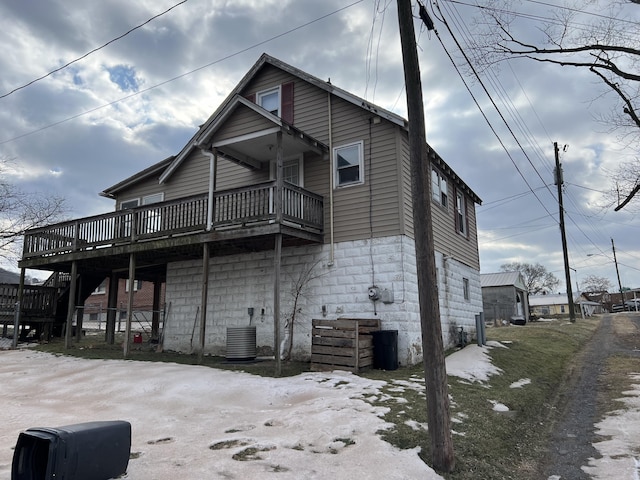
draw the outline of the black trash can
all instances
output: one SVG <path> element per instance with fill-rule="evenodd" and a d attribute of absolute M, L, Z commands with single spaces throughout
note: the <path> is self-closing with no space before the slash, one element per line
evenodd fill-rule
<path fill-rule="evenodd" d="M 51 480 L 55 479 L 74 480 L 106 480 L 117 477 L 125 473 L 128 465 L 131 445 L 131 424 L 124 421 L 99 421 L 52 428 L 45 427 L 29 429 L 19 435 L 13 456 L 11 480 Z"/>
<path fill-rule="evenodd" d="M 374 360 L 373 365 L 375 369 L 388 370 L 394 370 L 398 369 L 398 357 L 397 346 L 398 330 L 381 330 L 371 332 L 373 337 L 373 348 Z"/>

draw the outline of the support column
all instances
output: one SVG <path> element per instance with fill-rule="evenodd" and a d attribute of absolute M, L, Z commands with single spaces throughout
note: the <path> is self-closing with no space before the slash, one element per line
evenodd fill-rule
<path fill-rule="evenodd" d="M 281 341 L 280 324 L 280 280 L 282 241 L 281 224 L 283 217 L 283 188 L 284 184 L 283 177 L 283 161 L 282 132 L 277 132 L 276 159 L 276 189 L 274 201 L 274 205 L 276 216 L 276 223 L 279 229 L 275 236 L 274 257 L 274 351 L 276 368 L 275 375 L 280 376 L 282 371 L 280 345 Z"/>
<path fill-rule="evenodd" d="M 71 341 L 72 326 L 73 316 L 75 308 L 77 287 L 77 261 L 73 260 L 71 268 L 69 294 L 66 320 L 65 333 L 65 349 L 69 348 Z"/>
<path fill-rule="evenodd" d="M 84 309 L 84 305 L 79 305 L 76 314 L 76 343 L 80 343 L 82 336 L 83 319 Z M 78 280 L 79 283 L 78 288 L 78 292 L 82 292 L 82 276 Z"/>
<path fill-rule="evenodd" d="M 17 296 L 17 301 L 15 305 L 14 325 L 14 329 L 12 343 L 12 348 L 17 348 L 18 341 L 20 328 L 21 324 L 21 316 L 24 291 L 25 275 L 26 269 L 21 267 L 21 271 Z"/>
<path fill-rule="evenodd" d="M 115 342 L 115 330 L 117 310 L 118 288 L 119 280 L 115 272 L 112 272 L 109 278 L 109 286 L 107 308 L 105 332 L 105 340 L 107 344 L 113 345 Z"/>
<path fill-rule="evenodd" d="M 154 282 L 153 292 L 152 311 L 151 342 L 156 344 L 159 340 L 160 307 L 160 301 L 162 289 L 162 282 L 157 279 Z"/>
<path fill-rule="evenodd" d="M 125 358 L 127 358 L 130 350 L 131 330 L 132 319 L 134 303 L 134 286 L 135 280 L 136 258 L 134 253 L 131 252 L 129 260 L 129 286 L 127 310 L 127 316 L 124 339 L 123 354 Z"/>
<path fill-rule="evenodd" d="M 275 236 L 274 261 L 274 343 L 274 351 L 276 368 L 275 373 L 276 376 L 280 376 L 282 371 L 280 345 L 281 340 L 280 327 L 280 278 L 281 262 L 282 234 L 278 232 Z"/>
<path fill-rule="evenodd" d="M 210 247 L 206 241 L 203 245 L 203 265 L 202 284 L 201 301 L 200 316 L 199 339 L 200 342 L 198 355 L 198 362 L 202 363 L 204 355 L 205 343 L 206 322 L 207 304 L 208 291 L 209 273 Z"/>

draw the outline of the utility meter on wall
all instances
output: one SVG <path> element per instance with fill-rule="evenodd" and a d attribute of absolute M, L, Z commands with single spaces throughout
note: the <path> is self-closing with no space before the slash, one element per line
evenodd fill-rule
<path fill-rule="evenodd" d="M 379 300 L 380 296 L 380 292 L 378 287 L 374 286 L 373 286 L 368 289 L 368 296 L 371 301 L 375 301 Z"/>

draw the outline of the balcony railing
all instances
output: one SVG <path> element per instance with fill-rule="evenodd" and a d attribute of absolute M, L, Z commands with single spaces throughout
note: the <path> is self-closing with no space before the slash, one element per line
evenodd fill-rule
<path fill-rule="evenodd" d="M 208 195 L 204 194 L 175 200 L 167 201 L 51 225 L 26 231 L 24 239 L 23 258 L 53 255 L 174 236 L 178 234 L 201 233 L 207 228 Z M 276 222 L 276 213 L 274 207 L 275 181 L 255 185 L 215 192 L 213 204 L 212 228 L 239 228 L 259 222 Z M 301 229 L 321 232 L 323 227 L 323 197 L 296 186 L 285 182 L 283 193 L 283 221 Z"/>

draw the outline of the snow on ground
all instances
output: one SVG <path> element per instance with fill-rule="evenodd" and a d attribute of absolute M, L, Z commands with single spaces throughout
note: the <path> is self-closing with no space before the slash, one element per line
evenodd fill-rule
<path fill-rule="evenodd" d="M 632 384 L 632 390 L 622 392 L 625 396 L 619 400 L 625 405 L 625 409 L 611 412 L 602 420 L 595 425 L 597 435 L 603 436 L 603 440 L 593 445 L 603 457 L 597 459 L 590 459 L 589 464 L 581 468 L 594 479 L 610 479 L 614 478 L 635 480 L 640 479 L 640 384 Z M 632 374 L 631 378 L 635 381 L 640 381 L 640 374 Z"/>
<path fill-rule="evenodd" d="M 308 373 L 293 377 L 276 379 L 197 366 L 117 360 L 86 360 L 25 350 L 0 352 L 0 423 L 0 478 L 9 478 L 14 447 L 20 432 L 32 427 L 53 427 L 99 420 L 126 420 L 132 424 L 132 457 L 125 478 L 139 480 L 182 480 L 210 478 L 239 479 L 259 478 L 296 479 L 342 479 L 365 478 L 405 479 L 441 479 L 419 458 L 417 450 L 400 450 L 381 440 L 375 432 L 389 425 L 381 418 L 385 410 L 364 401 L 365 396 L 378 395 L 383 382 L 366 379 L 346 372 Z"/>
<path fill-rule="evenodd" d="M 472 382 L 486 382 L 491 375 L 496 375 L 501 373 L 500 369 L 491 363 L 491 359 L 488 353 L 490 347 L 505 346 L 497 342 L 492 342 L 488 347 L 480 347 L 474 344 L 469 345 L 455 353 L 447 357 L 446 361 L 447 375 L 454 376 Z"/>
<path fill-rule="evenodd" d="M 365 398 L 381 398 L 383 382 L 366 379 L 346 372 L 310 373 L 278 379 L 197 366 L 117 360 L 86 360 L 25 350 L 0 350 L 0 423 L 0 478 L 9 478 L 14 447 L 20 432 L 32 427 L 52 427 L 99 420 L 126 420 L 132 424 L 132 456 L 125 478 L 139 480 L 184 480 L 208 478 L 237 479 L 257 478 L 298 479 L 343 479 L 362 478 L 409 479 L 442 479 L 420 460 L 417 449 L 401 451 L 380 439 L 376 432 L 391 426 L 382 419 L 385 410 L 371 405 Z M 640 384 L 634 384 L 621 400 L 627 408 L 611 413 L 595 426 L 605 439 L 594 445 L 603 458 L 593 459 L 582 469 L 596 479 L 625 478 L 640 480 L 640 457 L 629 452 L 640 452 Z M 491 363 L 490 348 L 505 346 L 494 341 L 486 347 L 470 345 L 446 358 L 447 374 L 465 381 L 481 383 L 503 372 Z M 424 390 L 424 379 L 417 377 L 411 381 L 394 380 L 388 391 L 400 393 L 406 389 Z M 507 406 L 494 399 L 493 408 L 498 411 L 509 411 Z M 530 383 L 530 379 L 520 379 L 511 388 L 521 388 Z M 426 430 L 426 425 L 415 423 L 409 426 L 417 430 Z M 465 414 L 460 411 L 453 421 L 464 422 Z M 639 373 L 632 380 L 640 381 Z"/>

